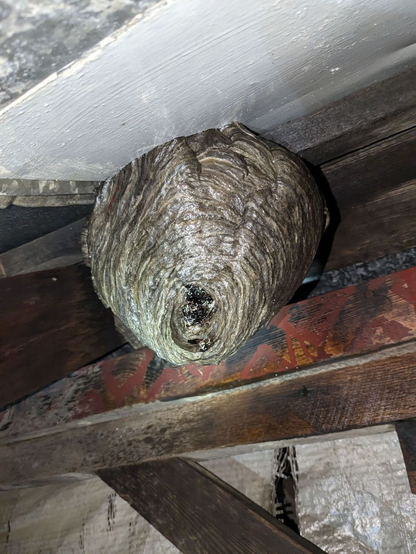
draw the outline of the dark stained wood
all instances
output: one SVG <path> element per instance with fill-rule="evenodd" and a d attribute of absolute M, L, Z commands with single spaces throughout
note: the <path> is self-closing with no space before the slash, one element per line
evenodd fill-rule
<path fill-rule="evenodd" d="M 396 425 L 396 429 L 399 439 L 408 475 L 410 487 L 413 494 L 416 494 L 416 419 L 412 420 L 399 422 Z"/>
<path fill-rule="evenodd" d="M 416 126 L 408 130 L 377 143 L 346 155 L 333 162 L 325 164 L 321 166 L 322 171 L 338 204 L 341 214 L 379 199 L 408 183 L 416 180 Z"/>
<path fill-rule="evenodd" d="M 345 212 L 335 235 L 330 255 L 325 270 L 337 269 L 358 262 L 366 261 L 408 249 L 416 246 L 416 226 L 415 222 L 416 206 L 416 179 L 400 186 L 369 202 Z"/>
<path fill-rule="evenodd" d="M 335 198 L 341 217 L 341 222 L 336 232 L 334 241 L 326 269 L 332 269 L 378 257 L 412 247 L 416 245 L 416 127 L 378 143 L 347 155 L 321 167 L 323 173 Z"/>
<path fill-rule="evenodd" d="M 0 255 L 0 277 L 8 277 L 20 274 L 27 273 L 71 265 L 81 262 L 83 258 L 81 248 L 80 238 L 82 229 L 85 223 L 85 218 L 83 218 L 44 236 Z"/>
<path fill-rule="evenodd" d="M 283 145 L 312 163 L 318 165 L 407 129 L 416 125 L 416 68 L 412 68 L 395 76 L 362 89 L 317 111 L 286 123 L 266 134 L 267 137 Z"/>
<path fill-rule="evenodd" d="M 125 410 L 124 416 L 105 421 L 84 419 L 79 427 L 30 439 L 18 440 L 0 446 L 0 487 L 53 480 L 55 476 L 71 473 L 92 473 L 101 469 L 184 455 L 188 453 L 241 445 L 249 445 L 279 440 L 287 442 L 292 439 L 316 436 L 416 418 L 416 341 L 372 353 L 306 369 L 290 376 L 283 376 L 256 384 L 197 398 L 162 403 L 140 411 L 135 408 Z"/>
<path fill-rule="evenodd" d="M 134 405 L 147 404 L 159 400 L 167 400 L 230 388 L 280 374 L 292 372 L 324 361 L 339 360 L 348 356 L 367 353 L 388 345 L 397 344 L 416 338 L 416 267 L 394 274 L 287 306 L 276 315 L 267 327 L 261 330 L 233 356 L 221 364 L 203 367 L 192 365 L 175 368 L 157 358 L 150 349 L 143 349 L 116 359 L 112 359 L 81 369 L 21 403 L 0 414 L 0 439 L 4 440 L 65 425 L 74 425 L 91 416 L 111 417 L 114 410 Z"/>
<path fill-rule="evenodd" d="M 102 470 L 98 472 L 99 476 L 184 554 L 278 554 L 291 554 L 322 553 L 322 550 L 294 532 L 249 499 L 195 462 L 176 458 L 168 460 Z"/>
<path fill-rule="evenodd" d="M 319 168 L 329 185 L 330 194 L 334 197 L 341 220 L 335 235 L 326 269 L 335 269 L 358 262 L 376 258 L 416 246 L 415 218 L 416 208 L 416 75 L 416 66 L 396 76 L 362 89 L 313 113 L 282 125 L 265 136 L 285 146 Z M 332 209 L 333 225 L 337 218 L 336 210 Z"/>
<path fill-rule="evenodd" d="M 0 287 L 0 407 L 4 407 L 27 395 L 32 393 L 114 349 L 124 342 L 115 330 L 112 313 L 104 308 L 93 289 L 89 271 L 85 266 L 73 266 L 65 268 L 50 270 L 2 279 Z"/>

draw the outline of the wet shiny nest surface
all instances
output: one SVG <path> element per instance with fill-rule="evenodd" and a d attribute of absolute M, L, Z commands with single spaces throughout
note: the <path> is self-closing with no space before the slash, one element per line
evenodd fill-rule
<path fill-rule="evenodd" d="M 91 267 L 95 287 L 100 297 L 140 343 L 149 346 L 162 358 L 176 365 L 189 363 L 208 364 L 217 363 L 231 355 L 287 302 L 300 284 L 312 261 L 325 225 L 325 206 L 316 184 L 301 160 L 280 146 L 260 138 L 240 124 L 235 123 L 218 130 L 209 130 L 190 137 L 181 137 L 154 149 L 131 163 L 101 187 L 83 241 L 85 259 Z"/>

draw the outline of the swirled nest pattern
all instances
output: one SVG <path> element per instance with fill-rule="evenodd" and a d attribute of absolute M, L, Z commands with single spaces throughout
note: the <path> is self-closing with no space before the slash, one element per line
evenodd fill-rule
<path fill-rule="evenodd" d="M 240 124 L 234 123 L 219 130 L 210 130 L 188 137 L 180 137 L 156 148 L 130 163 L 100 188 L 92 215 L 83 235 L 83 246 L 86 262 L 91 267 L 94 286 L 103 303 L 112 310 L 127 332 L 133 347 L 143 343 L 174 365 L 193 363 L 204 365 L 218 363 L 232 354 L 279 310 L 291 297 L 302 281 L 312 262 L 325 226 L 325 205 L 314 180 L 300 158 L 278 145 L 258 137 Z"/>

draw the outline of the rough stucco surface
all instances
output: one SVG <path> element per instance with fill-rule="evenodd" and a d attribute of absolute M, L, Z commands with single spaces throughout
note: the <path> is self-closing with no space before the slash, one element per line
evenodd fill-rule
<path fill-rule="evenodd" d="M 74 0 L 70 1 L 60 0 L 0 0 L 0 106 L 6 105 L 50 75 L 76 59 L 102 39 L 116 30 L 133 17 L 158 1 L 156 0 Z"/>

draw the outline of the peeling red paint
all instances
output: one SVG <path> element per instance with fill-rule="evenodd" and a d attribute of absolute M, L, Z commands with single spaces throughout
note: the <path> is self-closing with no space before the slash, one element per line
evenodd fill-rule
<path fill-rule="evenodd" d="M 76 420 L 106 411 L 105 406 L 104 400 L 100 394 L 96 391 L 88 391 L 79 403 L 75 408 L 72 415 L 71 420 Z"/>
<path fill-rule="evenodd" d="M 248 382 L 276 373 L 296 370 L 327 359 L 335 359 L 346 355 L 359 354 L 416 337 L 416 267 L 395 274 L 285 307 L 273 319 L 268 326 L 267 341 L 261 338 L 249 360 L 242 355 L 240 363 L 224 361 L 220 364 L 202 367 L 192 364 L 177 368 L 165 367 L 155 381 L 152 372 L 153 351 L 143 349 L 121 358 L 85 367 L 17 405 L 0 414 L 0 420 L 11 421 L 0 433 L 2 437 L 37 428 L 54 425 L 59 411 L 59 422 L 69 421 L 107 412 L 125 406 L 200 394 L 207 390 L 214 390 Z M 256 336 L 250 342 L 256 346 Z"/>
<path fill-rule="evenodd" d="M 176 384 L 183 381 L 183 377 L 177 368 L 169 367 L 164 370 L 163 372 L 155 382 L 150 388 L 147 394 L 145 402 L 150 402 L 158 399 L 158 397 L 164 388 L 168 384 Z"/>
<path fill-rule="evenodd" d="M 148 349 L 144 349 L 141 351 L 142 355 L 134 370 L 133 374 L 122 380 L 119 376 L 115 376 L 113 372 L 114 370 L 112 363 L 107 365 L 102 369 L 102 378 L 107 391 L 114 399 L 117 407 L 122 406 L 124 401 L 130 396 L 139 397 L 142 384 L 149 364 L 154 354 Z"/>

